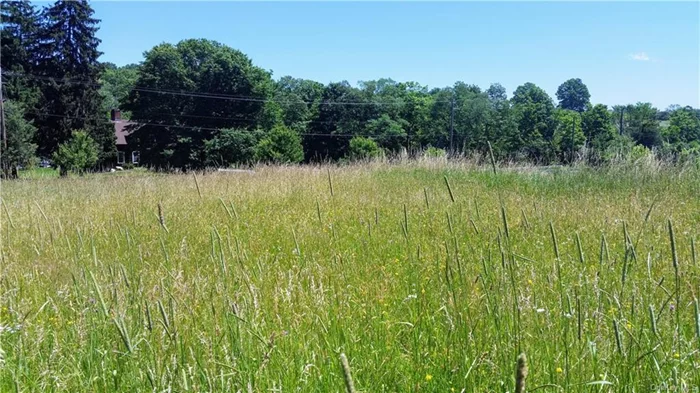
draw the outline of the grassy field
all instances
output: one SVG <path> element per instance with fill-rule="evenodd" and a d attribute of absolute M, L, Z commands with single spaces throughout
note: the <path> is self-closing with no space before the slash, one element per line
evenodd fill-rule
<path fill-rule="evenodd" d="M 108 175 L 24 180 L 2 183 L 2 262 L 0 268 L 0 392 L 342 392 L 345 388 L 339 353 L 346 353 L 358 392 L 513 392 L 517 356 L 524 351 L 528 358 L 527 391 L 618 392 L 687 391 L 700 385 L 700 348 L 698 238 L 700 231 L 700 172 L 673 169 L 553 170 L 492 171 L 463 164 L 415 163 L 399 166 L 381 164 L 341 167 L 260 168 L 254 173 L 112 176 Z"/>

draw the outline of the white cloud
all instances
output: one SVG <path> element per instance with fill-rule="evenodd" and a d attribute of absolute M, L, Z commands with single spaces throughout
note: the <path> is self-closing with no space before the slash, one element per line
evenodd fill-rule
<path fill-rule="evenodd" d="M 631 60 L 638 61 L 650 61 L 651 59 L 646 52 L 639 52 L 637 53 L 633 53 L 629 55 L 629 57 Z"/>

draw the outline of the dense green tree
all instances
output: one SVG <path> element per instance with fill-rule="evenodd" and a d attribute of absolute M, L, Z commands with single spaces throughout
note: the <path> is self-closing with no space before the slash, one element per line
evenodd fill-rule
<path fill-rule="evenodd" d="M 17 168 L 20 166 L 27 166 L 31 164 L 36 157 L 36 150 L 37 146 L 33 143 L 33 139 L 36 129 L 30 122 L 26 120 L 21 105 L 7 100 L 4 104 L 5 114 L 5 127 L 7 135 L 7 147 L 4 146 L 4 141 L 0 141 L 3 145 L 0 149 L 2 153 L 0 156 L 0 166 L 2 169 L 2 176 L 5 178 L 17 178 Z"/>
<path fill-rule="evenodd" d="M 99 150 L 100 146 L 85 132 L 81 130 L 76 130 L 72 135 L 71 139 L 61 144 L 53 156 L 54 165 L 60 168 L 61 177 L 67 175 L 68 171 L 72 171 L 77 173 L 82 174 L 95 166 L 99 158 Z"/>
<path fill-rule="evenodd" d="M 629 105 L 626 109 L 626 115 L 625 134 L 631 136 L 635 142 L 648 148 L 652 148 L 661 145 L 662 140 L 661 137 L 659 123 L 656 118 L 657 110 L 649 103 L 638 103 L 635 105 Z"/>
<path fill-rule="evenodd" d="M 390 152 L 396 153 L 406 148 L 407 136 L 404 127 L 408 124 L 404 119 L 395 120 L 391 119 L 388 114 L 383 114 L 378 118 L 367 121 L 366 133 L 378 142 L 380 146 Z"/>
<path fill-rule="evenodd" d="M 545 91 L 532 83 L 527 83 L 516 88 L 512 99 L 514 114 L 518 124 L 519 137 L 513 148 L 531 159 L 544 162 L 552 160 L 554 151 L 552 142 L 555 126 L 553 116 L 554 106 L 551 99 Z"/>
<path fill-rule="evenodd" d="M 378 157 L 382 155 L 382 150 L 376 142 L 371 138 L 356 136 L 351 139 L 349 143 L 348 158 L 352 160 L 363 160 Z"/>
<path fill-rule="evenodd" d="M 586 139 L 582 127 L 581 115 L 575 111 L 563 109 L 557 109 L 554 113 L 554 117 L 556 125 L 553 142 L 558 155 L 561 161 L 570 162 L 574 161 L 576 157 L 576 153 L 584 146 Z"/>
<path fill-rule="evenodd" d="M 304 153 L 300 136 L 295 132 L 283 126 L 278 126 L 273 129 L 260 141 L 256 147 L 256 159 L 260 161 L 281 164 L 289 164 L 298 163 L 304 160 Z"/>
<path fill-rule="evenodd" d="M 338 159 L 346 155 L 350 136 L 357 135 L 363 135 L 368 121 L 377 117 L 379 105 L 367 100 L 367 95 L 357 88 L 351 86 L 347 81 L 336 83 L 330 83 L 324 88 L 319 105 L 319 110 L 317 118 L 309 127 L 310 133 L 303 138 L 304 149 L 308 158 L 313 160 Z"/>
<path fill-rule="evenodd" d="M 692 107 L 686 107 L 672 112 L 669 118 L 669 126 L 664 131 L 664 137 L 668 143 L 676 144 L 679 143 L 691 143 L 693 142 L 700 143 L 700 118 L 697 117 Z"/>
<path fill-rule="evenodd" d="M 491 85 L 486 92 L 491 110 L 486 126 L 485 137 L 491 144 L 493 152 L 497 159 L 501 159 L 511 155 L 517 148 L 519 141 L 518 126 L 504 87 L 497 83 Z"/>
<path fill-rule="evenodd" d="M 401 105 L 398 106 L 399 112 L 398 118 L 405 120 L 404 128 L 406 132 L 407 146 L 408 150 L 422 149 L 421 138 L 431 126 L 431 121 L 430 112 L 434 99 L 428 92 L 427 88 L 415 82 L 408 82 L 401 84 L 403 88 Z"/>
<path fill-rule="evenodd" d="M 98 163 L 111 166 L 116 157 L 116 143 L 113 127 L 102 110 L 104 106 L 98 87 L 99 78 L 102 67 L 98 60 L 101 53 L 98 49 L 100 41 L 96 36 L 99 20 L 92 17 L 93 10 L 86 0 L 60 1 L 43 10 L 44 24 L 40 32 L 38 72 L 51 79 L 41 84 L 42 98 L 40 105 L 41 114 L 36 118 L 39 153 L 47 157 L 57 150 L 58 146 L 71 137 L 72 129 L 84 129 L 100 147 Z"/>
<path fill-rule="evenodd" d="M 612 114 L 605 105 L 598 104 L 588 108 L 582 115 L 582 129 L 587 141 L 592 154 L 591 158 L 595 161 L 599 159 L 608 146 L 616 136 L 615 129 L 613 122 Z"/>
<path fill-rule="evenodd" d="M 224 129 L 217 132 L 212 139 L 205 141 L 206 166 L 229 166 L 235 164 L 249 164 L 254 161 L 259 133 L 243 129 Z"/>
<path fill-rule="evenodd" d="M 489 132 L 487 128 L 489 122 L 492 115 L 492 107 L 487 93 L 482 92 L 478 86 L 472 85 L 468 85 L 462 82 L 457 82 L 453 88 L 455 99 L 454 128 L 454 147 L 456 151 L 460 151 L 464 153 L 471 151 L 478 151 L 483 153 L 488 151 L 488 146 Z"/>
<path fill-rule="evenodd" d="M 278 109 L 265 103 L 274 90 L 270 73 L 254 65 L 246 55 L 239 51 L 212 40 L 183 40 L 176 45 L 161 44 L 146 52 L 145 59 L 138 72 L 137 89 L 133 90 L 125 101 L 124 109 L 132 112 L 132 121 L 144 124 L 128 137 L 128 142 L 135 145 L 140 150 L 142 164 L 157 168 L 193 168 L 202 167 L 206 161 L 204 141 L 212 139 L 217 129 L 235 128 L 249 130 L 274 125 Z"/>
<path fill-rule="evenodd" d="M 585 111 L 590 104 L 590 94 L 586 85 L 578 78 L 573 78 L 566 81 L 558 87 L 556 94 L 559 104 L 559 108 L 581 112 Z"/>
<path fill-rule="evenodd" d="M 99 91 L 103 99 L 103 111 L 108 112 L 112 109 L 122 107 L 122 104 L 128 96 L 130 92 L 135 86 L 138 76 L 138 72 L 139 66 L 135 64 L 131 64 L 119 67 L 107 62 L 104 66 L 104 71 L 101 75 L 100 80 L 100 87 Z M 130 119 L 131 115 L 130 111 L 122 111 L 121 115 L 123 119 Z"/>

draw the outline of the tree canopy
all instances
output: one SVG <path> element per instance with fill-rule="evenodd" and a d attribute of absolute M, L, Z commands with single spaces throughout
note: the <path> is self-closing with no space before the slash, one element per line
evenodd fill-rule
<path fill-rule="evenodd" d="M 673 105 L 662 111 L 647 103 L 612 106 L 591 103 L 591 93 L 579 77 L 565 80 L 556 91 L 557 104 L 543 88 L 530 82 L 517 86 L 511 95 L 497 82 L 485 89 L 461 80 L 449 86 L 431 88 L 414 81 L 399 81 L 389 78 L 357 82 L 338 81 L 325 84 L 292 76 L 273 79 L 272 72 L 262 68 L 241 51 L 208 39 L 192 39 L 156 45 L 144 54 L 143 62 L 121 66 L 99 62 L 99 22 L 87 0 L 57 1 L 39 10 L 30 1 L 1 1 L 3 92 L 12 103 L 8 105 L 8 140 L 19 143 L 18 158 L 5 160 L 5 172 L 34 161 L 32 156 L 50 157 L 73 138 L 73 130 L 82 130 L 99 147 L 95 167 L 114 165 L 116 158 L 115 130 L 108 117 L 109 109 L 120 108 L 124 118 L 132 121 L 127 139 L 130 150 L 140 151 L 141 164 L 154 169 L 197 169 L 209 166 L 247 165 L 256 161 L 284 162 L 319 161 L 374 156 L 415 155 L 426 149 L 484 158 L 490 147 L 498 160 L 526 160 L 546 164 L 585 157 L 591 164 L 599 164 L 623 150 L 631 151 L 635 144 L 657 151 L 694 154 L 700 141 L 700 109 Z"/>

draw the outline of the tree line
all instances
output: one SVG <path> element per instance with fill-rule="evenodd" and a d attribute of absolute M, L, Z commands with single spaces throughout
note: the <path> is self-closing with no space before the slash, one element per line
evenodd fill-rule
<path fill-rule="evenodd" d="M 210 166 L 240 165 L 260 161 L 285 163 L 366 158 L 379 155 L 414 154 L 427 150 L 458 155 L 485 154 L 490 143 L 497 160 L 524 160 L 545 164 L 583 159 L 596 166 L 617 158 L 654 153 L 673 160 L 697 159 L 700 154 L 700 111 L 691 107 L 672 106 L 663 112 L 646 103 L 610 107 L 591 103 L 589 90 L 579 78 L 572 78 L 559 85 L 555 100 L 532 82 L 517 87 L 510 98 L 501 84 L 493 84 L 486 89 L 462 82 L 443 88 L 429 88 L 416 82 L 397 82 L 391 79 L 359 82 L 355 87 L 346 81 L 327 84 L 285 76 L 275 80 L 271 72 L 256 65 L 242 52 L 211 40 L 189 39 L 175 44 L 163 43 L 146 52 L 142 63 L 120 67 L 99 61 L 98 21 L 87 1 L 59 1 L 38 11 L 29 1 L 2 1 L 2 66 L 8 143 L 3 156 L 3 173 L 9 177 L 18 165 L 29 165 L 37 157 L 53 157 L 63 170 L 108 167 L 116 161 L 114 130 L 108 116 L 109 109 L 118 107 L 135 123 L 126 141 L 140 152 L 141 164 L 157 169 L 195 169 Z"/>

